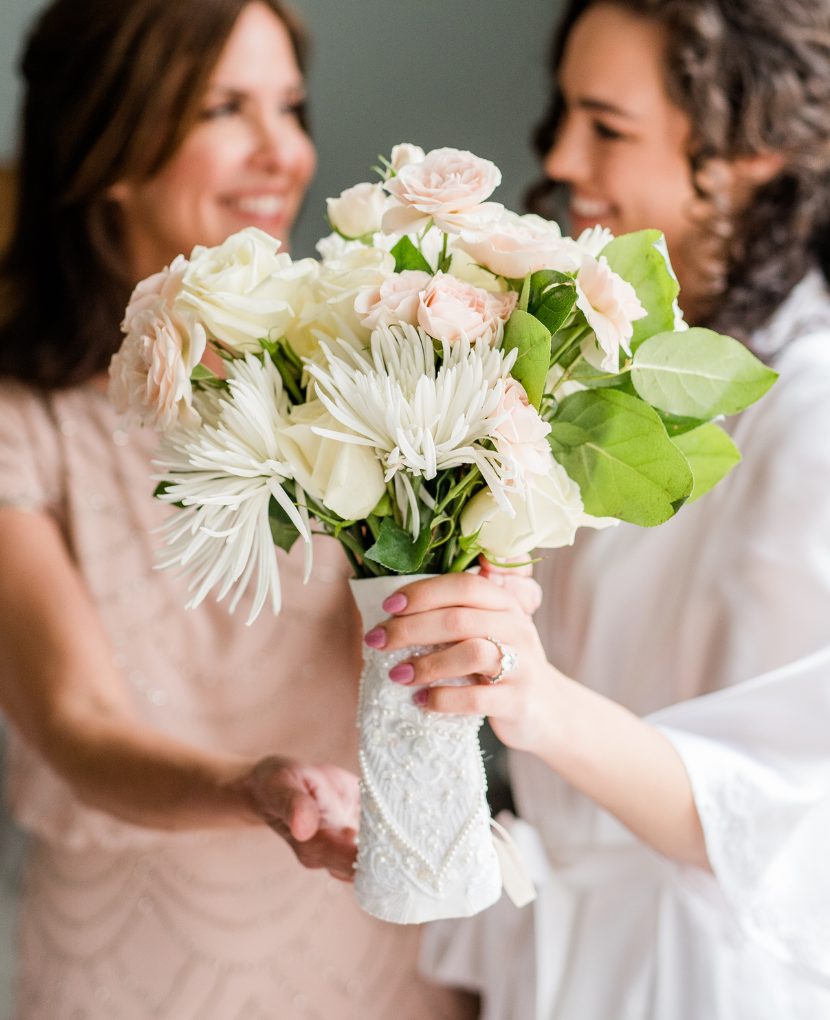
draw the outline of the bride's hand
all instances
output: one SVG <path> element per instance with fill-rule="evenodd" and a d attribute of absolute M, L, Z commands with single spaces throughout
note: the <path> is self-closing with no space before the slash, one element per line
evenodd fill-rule
<path fill-rule="evenodd" d="M 390 651 L 413 645 L 449 645 L 439 651 L 402 661 L 390 670 L 390 680 L 417 688 L 414 701 L 434 712 L 487 715 L 498 737 L 509 746 L 537 753 L 551 743 L 556 716 L 555 704 L 561 675 L 549 664 L 534 624 L 517 597 L 505 586 L 496 586 L 486 577 L 464 574 L 450 574 L 404 586 L 384 603 L 385 610 L 394 616 L 366 635 L 367 645 Z M 497 638 L 507 650 L 518 652 L 518 669 L 507 672 L 497 685 L 489 681 L 500 672 L 502 652 L 489 637 Z M 425 687 L 446 679 L 469 675 L 477 682 L 467 687 Z"/>
<path fill-rule="evenodd" d="M 251 794 L 264 821 L 289 843 L 300 862 L 307 868 L 326 868 L 336 879 L 352 882 L 354 877 L 353 863 L 356 859 L 355 836 L 359 821 L 359 790 L 357 777 L 347 770 L 330 765 L 314 766 L 301 765 L 288 759 L 273 756 L 264 759 L 241 781 Z"/>

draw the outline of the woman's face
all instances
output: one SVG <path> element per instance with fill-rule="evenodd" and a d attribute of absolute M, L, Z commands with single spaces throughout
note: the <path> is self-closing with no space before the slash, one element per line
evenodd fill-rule
<path fill-rule="evenodd" d="M 570 213 L 574 236 L 597 223 L 618 234 L 654 227 L 663 231 L 681 283 L 686 252 L 696 230 L 688 214 L 695 196 L 686 148 L 691 126 L 688 117 L 667 96 L 664 80 L 665 37 L 659 23 L 638 17 L 609 3 L 597 3 L 577 20 L 568 38 L 558 79 L 565 107 L 554 144 L 544 163 L 547 175 L 570 186 Z"/>
<path fill-rule="evenodd" d="M 195 244 L 219 245 L 231 234 L 247 226 L 256 226 L 286 242 L 316 165 L 315 149 L 298 120 L 298 108 L 304 97 L 303 82 L 285 26 L 264 3 L 252 2 L 242 11 L 214 71 L 203 104 L 201 117 L 172 159 L 150 180 L 138 183 L 122 182 L 110 192 L 123 211 L 127 246 L 136 280 L 157 271 L 181 253 L 188 255 Z"/>

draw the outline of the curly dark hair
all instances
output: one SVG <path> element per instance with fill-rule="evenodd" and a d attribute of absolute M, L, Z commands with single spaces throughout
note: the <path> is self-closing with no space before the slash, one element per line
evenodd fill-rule
<path fill-rule="evenodd" d="M 543 156 L 551 150 L 564 106 L 555 84 L 568 36 L 578 18 L 595 2 L 605 2 L 660 23 L 667 32 L 665 78 L 668 95 L 692 122 L 688 154 L 706 239 L 698 261 L 708 283 L 709 299 L 705 324 L 745 340 L 768 319 L 810 268 L 818 264 L 830 281 L 830 2 L 826 0 L 571 0 L 553 40 L 550 63 L 554 89 L 549 108 L 534 137 L 537 150 Z M 710 171 L 718 161 L 776 151 L 786 158 L 782 170 L 755 192 L 748 206 L 732 214 Z M 544 180 L 530 191 L 527 202 L 532 210 L 550 216 L 556 209 L 563 186 Z"/>
<path fill-rule="evenodd" d="M 109 188 L 121 179 L 149 179 L 171 159 L 197 119 L 206 86 L 237 19 L 250 0 L 56 0 L 37 21 L 23 56 L 22 70 L 26 83 L 16 220 L 10 245 L 0 264 L 0 375 L 49 389 L 76 385 L 105 370 L 122 339 L 119 324 L 133 284 L 123 246 L 118 209 L 108 197 Z M 302 25 L 282 0 L 264 0 L 288 31 L 300 71 L 305 70 L 308 39 Z M 297 113 L 302 127 L 308 129 L 303 108 Z"/>

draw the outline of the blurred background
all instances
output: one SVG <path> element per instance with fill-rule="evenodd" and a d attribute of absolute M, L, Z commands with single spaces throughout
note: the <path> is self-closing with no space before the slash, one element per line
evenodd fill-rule
<path fill-rule="evenodd" d="M 360 181 L 376 179 L 370 167 L 397 142 L 408 141 L 428 149 L 445 145 L 468 149 L 497 163 L 505 180 L 494 198 L 519 211 L 523 194 L 540 172 L 530 142 L 534 124 L 546 102 L 545 49 L 558 13 L 559 0 L 477 0 L 475 6 L 457 1 L 423 0 L 416 4 L 392 3 L 387 0 L 298 0 L 294 5 L 308 23 L 314 41 L 309 83 L 313 133 L 319 156 L 319 170 L 294 233 L 293 253 L 298 257 L 313 255 L 316 239 L 330 231 L 324 219 L 325 199 Z M 0 0 L 0 247 L 4 242 L 13 204 L 18 101 L 21 91 L 16 69 L 21 48 L 31 22 L 47 4 L 44 0 Z M 10 1020 L 15 903 L 26 842 L 3 810 L 0 814 L 0 1020 Z M 495 740 L 489 733 L 483 741 L 490 768 L 493 806 L 496 811 L 508 803 L 508 792 L 500 779 L 500 758 Z"/>

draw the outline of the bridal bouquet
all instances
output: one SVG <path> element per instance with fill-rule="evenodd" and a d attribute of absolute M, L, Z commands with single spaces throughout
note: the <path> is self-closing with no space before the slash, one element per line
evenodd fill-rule
<path fill-rule="evenodd" d="M 353 588 L 367 630 L 385 618 L 381 602 L 407 579 L 467 569 L 482 554 L 494 563 L 526 561 L 534 549 L 568 545 L 580 526 L 603 527 L 622 521 L 657 526 L 718 482 L 740 458 L 717 418 L 740 411 L 764 394 L 776 377 L 735 340 L 684 324 L 676 302 L 678 288 L 660 232 L 648 231 L 617 237 L 598 227 L 573 240 L 536 215 L 519 216 L 489 198 L 501 180 L 495 165 L 466 151 L 398 145 L 379 170 L 379 182 L 359 184 L 327 202 L 332 233 L 317 244 L 322 260 L 292 260 L 269 235 L 249 227 L 212 250 L 200 246 L 136 288 L 122 324 L 126 337 L 111 366 L 111 393 L 117 408 L 161 433 L 156 496 L 177 509 L 165 524 L 163 564 L 189 574 L 194 606 L 215 590 L 220 600 L 232 591 L 231 612 L 253 582 L 251 622 L 269 599 L 275 614 L 280 608 L 278 553 L 302 541 L 309 575 L 315 531 L 339 539 L 355 573 Z M 475 913 L 499 898 L 501 869 L 492 843 L 477 733 L 481 720 L 427 714 L 387 675 L 390 667 L 419 649 L 388 653 L 366 648 L 359 712 L 363 795 L 356 889 L 362 906 L 380 918 L 406 923 Z M 223 372 L 214 372 L 202 362 L 208 348 L 222 359 Z"/>

